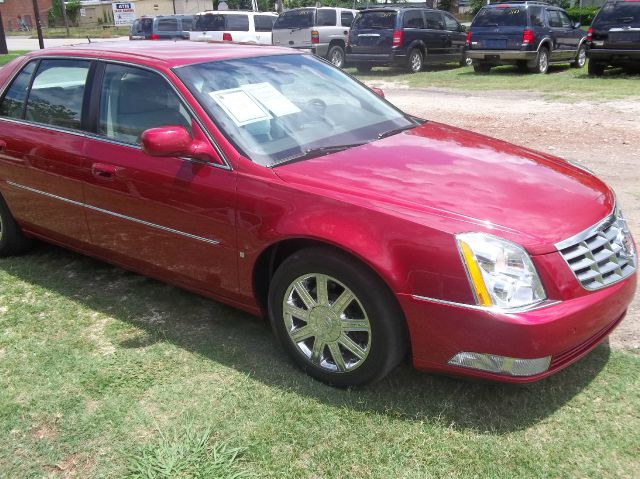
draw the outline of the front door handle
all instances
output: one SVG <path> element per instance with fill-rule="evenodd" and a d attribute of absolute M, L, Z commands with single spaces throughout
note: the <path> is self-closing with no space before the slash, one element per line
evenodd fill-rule
<path fill-rule="evenodd" d="M 92 164 L 92 176 L 103 179 L 112 179 L 116 174 L 118 170 L 116 166 L 112 165 L 99 163 Z"/>

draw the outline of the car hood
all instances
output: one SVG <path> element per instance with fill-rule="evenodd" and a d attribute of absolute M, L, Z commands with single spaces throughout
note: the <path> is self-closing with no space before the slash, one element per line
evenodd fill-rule
<path fill-rule="evenodd" d="M 522 244 L 534 255 L 555 251 L 554 244 L 570 237 L 596 223 L 612 211 L 615 199 L 612 192 L 603 182 L 591 174 L 558 158 L 467 131 L 434 122 L 428 122 L 418 127 L 365 145 L 329 155 L 280 166 L 273 169 L 282 180 L 307 188 L 322 189 L 325 193 L 342 199 L 365 200 L 368 205 L 393 211 L 398 214 L 406 214 L 415 220 L 454 233 L 465 231 L 489 231 Z"/>

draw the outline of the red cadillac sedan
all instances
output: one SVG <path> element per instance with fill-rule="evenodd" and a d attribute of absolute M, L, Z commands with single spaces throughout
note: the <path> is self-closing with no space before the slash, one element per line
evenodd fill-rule
<path fill-rule="evenodd" d="M 340 70 L 308 54 L 282 48 L 226 44 L 126 42 L 51 49 L 21 57 L 0 71 L 0 256 L 22 253 L 36 237 L 203 294 L 258 315 L 268 315 L 276 337 L 295 363 L 317 379 L 336 386 L 354 386 L 382 378 L 409 353 L 416 369 L 512 382 L 534 381 L 556 372 L 589 352 L 622 320 L 636 288 L 637 251 L 611 188 L 590 173 L 558 158 L 459 129 L 407 115 Z"/>

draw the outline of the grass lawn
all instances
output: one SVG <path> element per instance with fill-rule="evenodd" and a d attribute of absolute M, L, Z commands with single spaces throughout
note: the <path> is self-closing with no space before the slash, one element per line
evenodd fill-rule
<path fill-rule="evenodd" d="M 21 50 L 17 50 L 15 51 L 10 51 L 8 54 L 4 55 L 0 55 L 0 66 L 6 65 L 8 63 L 15 58 L 26 53 L 28 53 L 28 51 Z"/>
<path fill-rule="evenodd" d="M 590 77 L 587 73 L 587 68 L 576 69 L 565 66 L 551 66 L 547 75 L 520 73 L 515 67 L 507 66 L 493 68 L 489 74 L 476 74 L 471 67 L 459 67 L 453 64 L 441 66 L 427 66 L 425 71 L 415 74 L 409 74 L 399 68 L 374 68 L 370 73 L 360 74 L 353 68 L 348 68 L 347 71 L 365 82 L 377 81 L 400 82 L 408 86 L 424 88 L 432 87 L 479 91 L 488 90 L 517 90 L 539 92 L 551 99 L 575 100 L 586 99 L 613 99 L 629 97 L 640 97 L 640 74 L 626 74 L 618 69 L 608 70 L 602 78 Z"/>
<path fill-rule="evenodd" d="M 519 387 L 469 382 L 419 373 L 404 365 L 376 385 L 353 391 L 331 389 L 299 373 L 274 344 L 267 323 L 223 305 L 52 246 L 40 245 L 28 256 L 0 260 L 0 477 L 176 477 L 354 478 L 447 477 L 636 477 L 640 467 L 640 355 L 600 347 L 579 363 L 540 383 Z"/>
<path fill-rule="evenodd" d="M 67 35 L 66 28 L 47 28 L 43 29 L 43 38 L 81 38 L 86 39 L 88 35 L 91 38 L 110 38 L 122 36 L 127 36 L 129 33 L 129 27 L 125 26 L 104 28 L 100 26 L 91 28 L 85 27 L 70 27 L 69 35 Z M 31 32 L 31 38 L 38 38 L 35 30 Z"/>

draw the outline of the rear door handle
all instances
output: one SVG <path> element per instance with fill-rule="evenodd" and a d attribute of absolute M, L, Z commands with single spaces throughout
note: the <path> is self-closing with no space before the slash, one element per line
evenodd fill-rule
<path fill-rule="evenodd" d="M 92 176 L 103 179 L 112 179 L 116 174 L 118 170 L 117 166 L 112 165 L 99 163 L 92 164 Z"/>

